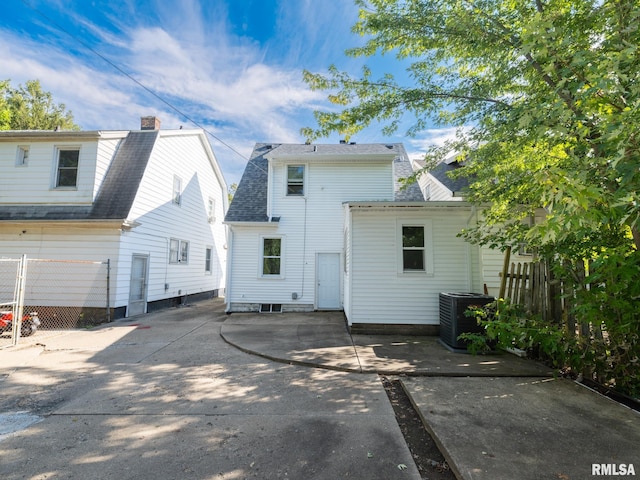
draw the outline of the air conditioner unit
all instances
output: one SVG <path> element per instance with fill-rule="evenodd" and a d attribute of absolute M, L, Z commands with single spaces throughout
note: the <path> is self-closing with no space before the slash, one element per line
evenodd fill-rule
<path fill-rule="evenodd" d="M 487 295 L 472 293 L 440 293 L 439 298 L 440 332 L 440 340 L 443 345 L 449 349 L 455 351 L 466 351 L 468 341 L 458 340 L 458 336 L 464 333 L 482 333 L 482 327 L 478 325 L 475 317 L 469 317 L 465 315 L 465 311 L 471 306 L 480 306 L 485 305 L 495 300 L 495 298 Z"/>

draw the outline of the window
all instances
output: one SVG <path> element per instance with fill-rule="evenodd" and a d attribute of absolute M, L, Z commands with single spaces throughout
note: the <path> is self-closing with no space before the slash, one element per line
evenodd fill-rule
<path fill-rule="evenodd" d="M 403 268 L 404 271 L 425 271 L 425 241 L 424 226 L 402 226 L 402 246 Z"/>
<path fill-rule="evenodd" d="M 188 263 L 189 242 L 182 240 L 174 239 L 170 239 L 170 248 L 169 263 Z"/>
<path fill-rule="evenodd" d="M 15 165 L 18 166 L 26 166 L 28 162 L 29 154 L 29 146 L 18 146 L 17 149 L 16 160 Z"/>
<path fill-rule="evenodd" d="M 287 168 L 287 196 L 300 196 L 304 195 L 304 165 L 289 165 Z"/>
<path fill-rule="evenodd" d="M 281 238 L 263 238 L 262 261 L 262 275 L 281 275 Z"/>
<path fill-rule="evenodd" d="M 424 199 L 427 201 L 431 200 L 431 184 L 426 184 L 423 191 Z"/>
<path fill-rule="evenodd" d="M 261 304 L 260 308 L 260 312 L 263 313 L 281 313 L 282 311 L 282 305 L 280 304 Z"/>
<path fill-rule="evenodd" d="M 210 223 L 214 223 L 215 221 L 215 201 L 212 197 L 208 197 L 208 222 Z"/>
<path fill-rule="evenodd" d="M 205 273 L 209 273 L 209 275 L 212 271 L 212 247 L 206 247 L 205 254 Z"/>
<path fill-rule="evenodd" d="M 181 205 L 182 193 L 182 181 L 180 177 L 176 176 L 174 176 L 173 183 L 173 195 L 172 200 L 174 204 Z"/>
<path fill-rule="evenodd" d="M 77 187 L 77 179 L 79 159 L 79 149 L 58 149 L 58 157 L 55 186 L 56 188 L 65 187 Z"/>

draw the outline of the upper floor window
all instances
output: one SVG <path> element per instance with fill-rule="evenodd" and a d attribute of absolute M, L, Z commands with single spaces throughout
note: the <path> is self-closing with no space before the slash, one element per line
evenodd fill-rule
<path fill-rule="evenodd" d="M 304 165 L 288 165 L 287 168 L 287 196 L 300 196 L 304 195 Z"/>
<path fill-rule="evenodd" d="M 425 185 L 423 191 L 424 199 L 427 201 L 431 200 L 431 185 L 430 183 Z"/>
<path fill-rule="evenodd" d="M 28 162 L 29 154 L 29 146 L 18 146 L 17 149 L 15 166 L 26 166 Z"/>
<path fill-rule="evenodd" d="M 208 222 L 210 223 L 214 223 L 215 219 L 215 200 L 211 197 L 209 197 L 208 200 L 208 213 L 207 211 L 208 217 Z"/>
<path fill-rule="evenodd" d="M 262 261 L 262 275 L 281 275 L 281 238 L 263 238 Z"/>
<path fill-rule="evenodd" d="M 79 160 L 79 148 L 67 149 L 59 148 L 57 151 L 57 163 L 55 187 L 77 187 L 77 180 Z"/>
<path fill-rule="evenodd" d="M 182 195 L 182 181 L 180 177 L 174 175 L 173 182 L 173 192 L 172 201 L 174 204 L 181 205 Z"/>
<path fill-rule="evenodd" d="M 170 241 L 170 250 L 169 263 L 188 263 L 189 242 L 172 238 Z"/>
<path fill-rule="evenodd" d="M 423 226 L 402 226 L 402 243 L 403 271 L 425 271 L 425 234 Z"/>

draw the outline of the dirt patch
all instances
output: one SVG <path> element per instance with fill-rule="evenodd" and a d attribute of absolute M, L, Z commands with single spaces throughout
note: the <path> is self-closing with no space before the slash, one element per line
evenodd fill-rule
<path fill-rule="evenodd" d="M 381 381 L 385 389 L 395 413 L 396 418 L 422 479 L 427 480 L 457 480 L 433 439 L 425 428 L 420 417 L 414 408 L 409 398 L 403 388 L 399 379 L 394 377 L 380 376 Z"/>

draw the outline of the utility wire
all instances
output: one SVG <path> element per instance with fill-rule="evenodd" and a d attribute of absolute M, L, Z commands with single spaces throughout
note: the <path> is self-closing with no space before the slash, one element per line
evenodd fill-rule
<path fill-rule="evenodd" d="M 220 138 L 205 128 L 192 118 L 136 79 L 130 74 L 101 54 L 90 46 L 84 41 L 76 36 L 60 25 L 48 16 L 29 3 L 28 0 L 21 0 L 23 4 L 34 11 L 52 25 L 75 40 L 92 53 L 107 63 L 119 72 L 128 78 L 188 121 L 204 131 L 216 140 L 246 161 L 250 161 L 246 157 Z"/>

